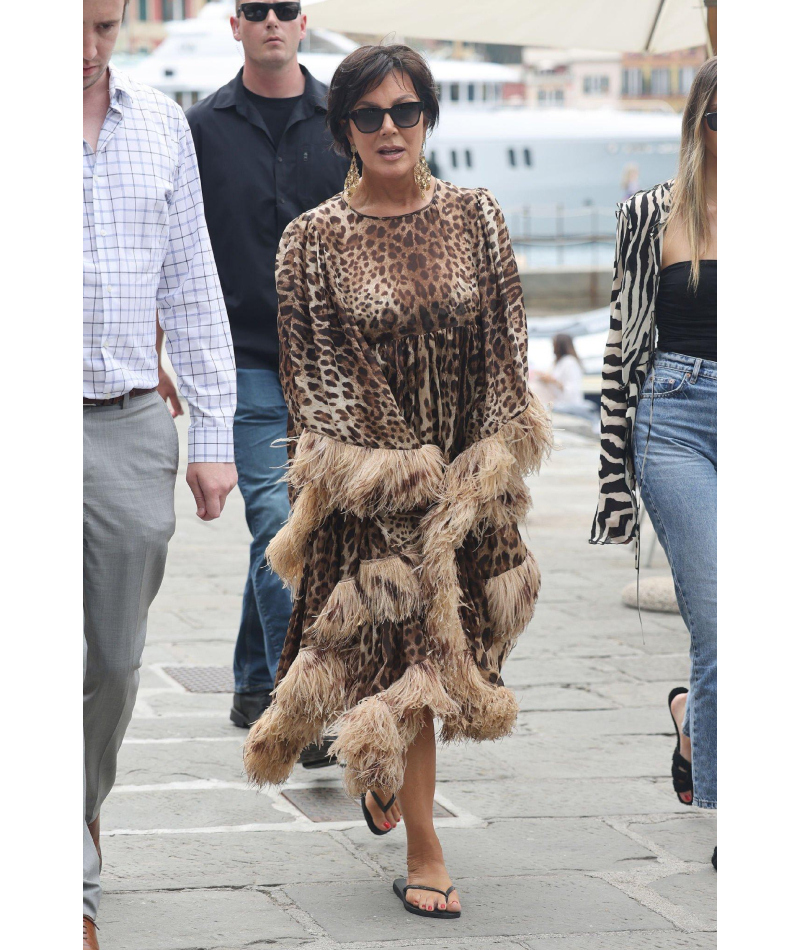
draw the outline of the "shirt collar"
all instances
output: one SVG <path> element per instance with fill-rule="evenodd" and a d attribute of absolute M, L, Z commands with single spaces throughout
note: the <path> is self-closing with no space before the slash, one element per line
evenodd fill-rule
<path fill-rule="evenodd" d="M 305 78 L 305 85 L 300 104 L 301 110 L 299 118 L 306 118 L 310 116 L 316 111 L 323 113 L 327 111 L 327 89 L 323 84 L 309 73 L 306 67 L 300 64 L 300 68 Z M 214 108 L 219 109 L 234 107 L 242 104 L 245 98 L 243 80 L 243 67 L 232 80 L 218 91 Z"/>
<path fill-rule="evenodd" d="M 129 103 L 133 101 L 133 92 L 131 80 L 126 74 L 121 72 L 109 64 L 108 68 L 109 76 L 109 89 L 110 107 L 118 111 L 122 112 L 122 107 L 126 100 Z"/>

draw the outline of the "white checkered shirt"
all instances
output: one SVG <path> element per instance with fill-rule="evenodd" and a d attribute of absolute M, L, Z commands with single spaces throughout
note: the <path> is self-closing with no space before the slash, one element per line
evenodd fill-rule
<path fill-rule="evenodd" d="M 148 389 L 157 386 L 156 310 L 164 331 L 168 354 L 178 376 L 179 388 L 190 404 L 189 461 L 233 461 L 232 424 L 236 401 L 236 374 L 228 320 L 206 227 L 198 168 L 191 134 L 182 109 L 165 95 L 109 68 L 110 105 L 95 152 L 83 142 L 84 398 L 102 399 L 119 396 L 135 388 Z"/>

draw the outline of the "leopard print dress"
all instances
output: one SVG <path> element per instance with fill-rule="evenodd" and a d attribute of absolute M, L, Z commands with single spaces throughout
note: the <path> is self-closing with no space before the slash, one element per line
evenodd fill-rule
<path fill-rule="evenodd" d="M 527 326 L 518 272 L 500 207 L 489 192 L 436 181 L 431 202 L 416 213 L 378 218 L 360 214 L 340 194 L 294 220 L 282 235 L 277 270 L 282 383 L 289 410 L 289 484 L 293 502 L 291 517 L 267 549 L 267 561 L 293 590 L 294 606 L 271 705 L 251 731 L 245 750 L 246 769 L 259 784 L 285 782 L 303 747 L 331 728 L 338 734 L 333 751 L 345 765 L 345 785 L 353 795 L 374 787 L 388 794 L 401 787 L 406 751 L 420 727 L 426 707 L 440 720 L 442 740 L 497 738 L 510 732 L 518 712 L 514 696 L 500 679 L 503 661 L 533 614 L 540 574 L 516 527 L 531 503 L 523 475 L 537 469 L 550 446 L 550 425 L 540 404 L 527 388 Z"/>

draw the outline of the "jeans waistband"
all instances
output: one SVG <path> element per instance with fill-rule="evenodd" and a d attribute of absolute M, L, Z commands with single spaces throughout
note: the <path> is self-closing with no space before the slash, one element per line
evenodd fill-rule
<path fill-rule="evenodd" d="M 670 366 L 680 371 L 691 371 L 694 378 L 699 376 L 717 379 L 717 361 L 702 359 L 678 353 L 661 351 L 657 349 L 654 355 L 654 362 L 661 366 Z"/>

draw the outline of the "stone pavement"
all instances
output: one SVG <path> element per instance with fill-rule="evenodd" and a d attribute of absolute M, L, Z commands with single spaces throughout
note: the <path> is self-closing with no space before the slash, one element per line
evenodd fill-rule
<path fill-rule="evenodd" d="M 163 671 L 163 665 L 230 666 L 249 543 L 239 492 L 229 500 L 222 519 L 208 526 L 197 519 L 181 472 L 177 489 L 178 528 L 170 549 L 165 583 L 151 613 L 137 708 L 120 757 L 118 783 L 102 811 L 105 895 L 100 914 L 102 950 L 227 950 L 304 947 L 310 950 L 406 950 L 422 946 L 454 950 L 675 950 L 714 947 L 716 876 L 709 861 L 717 833 L 713 815 L 679 805 L 667 775 L 674 741 L 665 702 L 670 687 L 686 682 L 688 637 L 678 616 L 644 613 L 644 640 L 636 611 L 622 606 L 620 592 L 634 576 L 631 547 L 592 547 L 586 541 L 595 504 L 597 443 L 565 430 L 557 434 L 560 447 L 533 486 L 535 506 L 524 533 L 542 568 L 543 584 L 536 616 L 507 665 L 504 677 L 517 693 L 522 711 L 514 735 L 500 742 L 441 749 L 436 799 L 455 816 L 437 820 L 450 871 L 459 888 L 464 909 L 459 921 L 424 920 L 406 913 L 391 892 L 391 881 L 405 872 L 403 827 L 379 841 L 369 833 L 355 809 L 343 820 L 314 823 L 275 791 L 257 792 L 247 786 L 241 763 L 242 732 L 228 722 L 229 695 L 188 693 Z M 289 785 L 338 786 L 338 769 L 298 770 Z M 663 556 L 649 573 L 664 574 Z M 179 421 L 185 459 L 185 417 Z"/>

